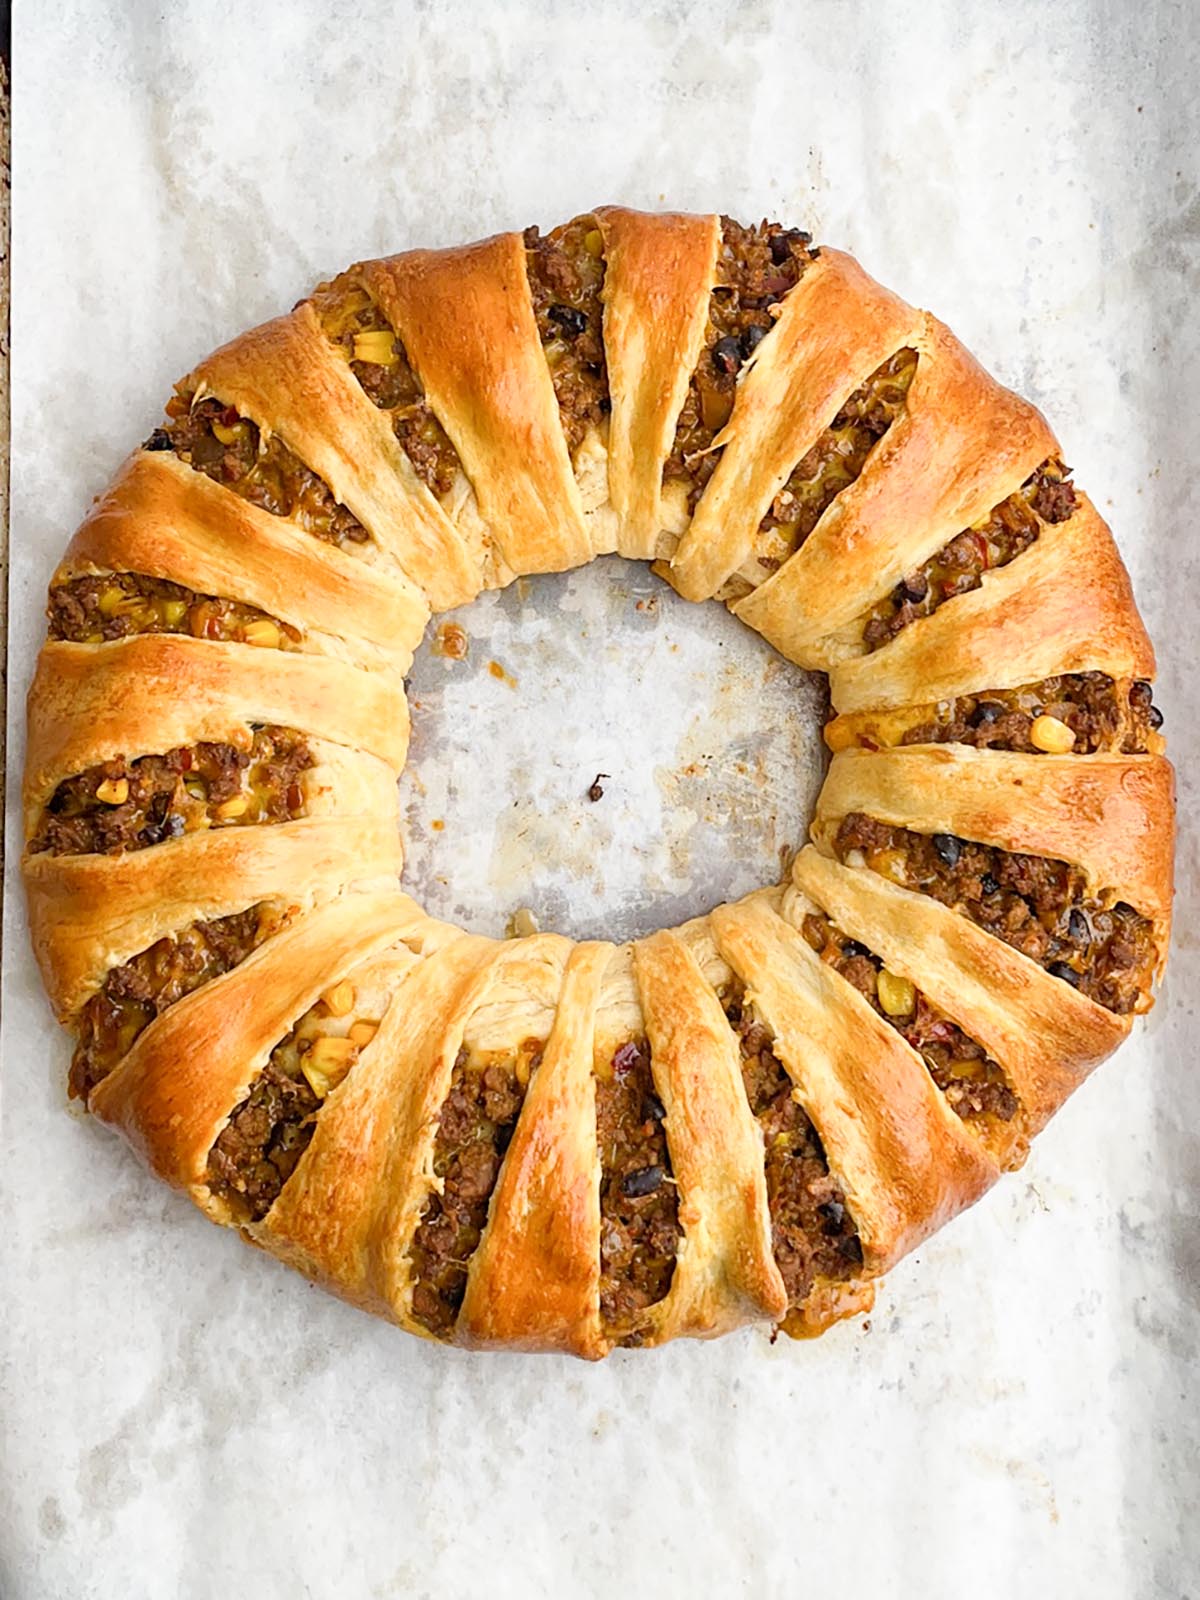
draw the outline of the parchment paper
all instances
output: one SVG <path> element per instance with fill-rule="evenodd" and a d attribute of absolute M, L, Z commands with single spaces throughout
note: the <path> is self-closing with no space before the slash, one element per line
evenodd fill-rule
<path fill-rule="evenodd" d="M 1195 698 L 1198 199 L 1195 15 L 1175 4 L 730 4 L 265 4 L 25 2 L 16 14 L 11 742 L 13 775 L 21 767 L 23 706 L 50 570 L 86 506 L 195 358 L 356 257 L 563 219 L 600 200 L 780 216 L 854 251 L 882 281 L 939 313 L 992 368 L 1048 411 L 1075 471 L 1116 527 L 1161 654 L 1160 700 L 1182 772 L 1179 933 L 1160 1006 L 1040 1140 L 1027 1167 L 892 1274 L 874 1313 L 808 1348 L 751 1334 L 588 1366 L 431 1349 L 341 1306 L 210 1225 L 143 1173 L 125 1146 L 63 1106 L 68 1045 L 53 1026 L 26 948 L 10 787 L 0 1148 L 0 1593 L 8 1600 L 60 1597 L 728 1595 L 1180 1597 L 1197 1593 L 1197 1208 Z M 520 904 L 570 932 L 640 932 L 772 875 L 801 821 L 814 771 L 811 690 L 724 616 L 677 606 L 645 571 L 608 562 L 473 607 L 466 663 L 424 658 L 415 675 L 415 767 L 404 788 L 414 884 L 433 909 L 496 933 Z M 602 802 L 580 798 L 599 771 L 611 774 Z"/>

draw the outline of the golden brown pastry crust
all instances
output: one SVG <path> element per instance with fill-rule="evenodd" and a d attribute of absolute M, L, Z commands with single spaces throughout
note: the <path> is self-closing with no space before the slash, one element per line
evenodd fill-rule
<path fill-rule="evenodd" d="M 948 833 L 1004 849 L 1076 863 L 1083 869 L 1094 893 L 1110 890 L 1156 922 L 1161 951 L 1165 951 L 1173 890 L 1174 790 L 1172 766 L 1162 757 L 1108 754 L 1053 756 L 940 745 L 871 752 L 850 749 L 835 755 L 817 804 L 812 836 L 819 845 L 831 839 L 844 815 L 857 811 L 924 834 Z"/>
<path fill-rule="evenodd" d="M 383 665 L 395 674 L 406 674 L 431 612 L 423 594 L 400 572 L 368 564 L 237 497 L 169 452 L 137 451 L 129 457 L 77 531 L 52 581 L 55 585 L 83 575 L 107 571 L 139 573 L 253 605 L 302 631 L 305 648 L 343 656 L 364 666 Z"/>
<path fill-rule="evenodd" d="M 904 976 L 1002 1064 L 1020 1103 L 1020 1140 L 1009 1164 L 1023 1157 L 1024 1140 L 1036 1134 L 1095 1065 L 1117 1047 L 1132 1027 L 1132 1018 L 1115 1015 L 1046 972 L 1042 967 L 932 898 L 910 891 L 867 869 L 850 869 L 808 845 L 798 854 L 792 869 L 793 883 L 845 933 L 878 954 L 888 969 Z"/>
<path fill-rule="evenodd" d="M 1066 523 L 1045 528 L 1032 547 L 1003 568 L 985 575 L 979 588 L 945 602 L 931 616 L 910 625 L 888 644 L 871 654 L 837 660 L 830 669 L 830 693 L 838 712 L 853 712 L 945 698 L 985 687 L 1001 689 L 1038 681 L 1052 674 L 1101 670 L 1115 677 L 1154 678 L 1154 653 L 1135 606 L 1129 580 L 1110 533 L 1086 495 L 1080 494 L 1078 507 Z"/>
<path fill-rule="evenodd" d="M 711 598 L 749 554 L 759 523 L 790 473 L 835 416 L 843 400 L 896 351 L 912 343 L 920 328 L 920 314 L 869 278 L 851 257 L 825 247 L 785 298 L 774 330 L 745 365 L 731 419 L 713 443 L 723 454 L 665 575 L 685 599 Z"/>
<path fill-rule="evenodd" d="M 501 234 L 480 243 L 451 250 L 422 250 L 363 264 L 357 271 L 399 335 L 429 399 L 453 443 L 505 562 L 515 574 L 561 571 L 588 561 L 592 552 L 551 378 L 539 338 L 526 271 L 523 240 L 519 234 Z"/>
<path fill-rule="evenodd" d="M 653 214 L 607 206 L 596 213 L 605 240 L 604 337 L 612 404 L 608 445 L 608 483 L 612 504 L 619 520 L 617 551 L 630 558 L 649 559 L 660 553 L 659 535 L 663 525 L 662 476 L 692 372 L 700 357 L 721 240 L 720 218 L 672 213 Z"/>
<path fill-rule="evenodd" d="M 522 574 L 564 569 L 602 550 L 663 558 L 681 527 L 662 492 L 662 471 L 704 338 L 721 239 L 721 219 L 599 207 L 610 417 L 570 457 L 533 311 L 521 235 L 363 263 L 348 273 L 390 320 L 464 468 L 453 491 L 435 499 L 309 303 L 230 342 L 187 379 L 279 437 L 363 523 L 372 538 L 349 553 L 253 506 L 167 452 L 134 452 L 82 524 L 54 578 L 135 572 L 259 608 L 300 633 L 294 651 L 152 633 L 97 644 L 46 643 L 31 687 L 24 803 L 28 838 L 60 780 L 98 763 L 215 739 L 245 744 L 258 723 L 299 729 L 310 747 L 302 817 L 284 823 L 203 831 L 122 855 L 25 855 L 24 870 L 35 951 L 56 1012 L 71 1021 L 116 967 L 191 926 L 263 905 L 275 930 L 238 965 L 159 1013 L 90 1098 L 90 1107 L 206 1212 L 354 1303 L 428 1337 L 414 1309 L 414 1237 L 441 1179 L 433 1158 L 457 1057 L 534 1061 L 450 1337 L 461 1345 L 605 1355 L 616 1335 L 601 1319 L 601 1165 L 595 1084 L 622 1045 L 645 1038 L 678 1200 L 680 1238 L 670 1286 L 630 1336 L 643 1345 L 775 1318 L 801 1336 L 869 1306 L 873 1278 L 1022 1159 L 1029 1140 L 1130 1026 L 944 904 L 831 858 L 831 838 L 847 812 L 1079 864 L 1096 894 L 1120 897 L 1154 920 L 1161 964 L 1169 932 L 1173 812 L 1172 770 L 1160 755 L 1026 755 L 945 745 L 837 753 L 789 882 L 632 945 L 573 944 L 554 934 L 498 943 L 432 920 L 400 891 L 395 777 L 406 756 L 408 721 L 402 678 L 429 616 Z M 1078 671 L 1152 679 L 1155 661 L 1109 530 L 1086 497 L 1019 556 L 870 654 L 862 636 L 867 613 L 896 583 L 1012 492 L 1059 447 L 1040 413 L 989 378 L 944 326 L 874 283 L 850 257 L 823 249 L 783 299 L 775 331 L 747 360 L 714 472 L 666 574 L 689 599 L 716 594 L 744 564 L 771 499 L 847 398 L 901 347 L 918 351 L 903 410 L 794 555 L 732 609 L 787 656 L 831 673 L 834 746 L 906 708 Z M 818 1282 L 802 1307 L 792 1307 L 774 1255 L 762 1140 L 720 995 L 740 981 L 821 1140 L 863 1245 L 860 1277 Z M 251 1222 L 208 1184 L 209 1152 L 277 1046 L 342 982 L 374 1007 L 351 1067 L 313 1112 L 311 1138 L 267 1214 Z M 1019 1103 L 1011 1126 L 960 1121 L 915 1051 L 802 936 L 809 911 L 820 910 L 918 988 L 1000 1063 Z"/>
<path fill-rule="evenodd" d="M 926 313 L 899 343 L 915 348 L 919 358 L 903 412 L 873 450 L 859 478 L 836 497 L 800 549 L 750 595 L 732 605 L 735 614 L 798 664 L 826 671 L 841 655 L 835 635 L 956 535 L 1017 489 L 1035 468 L 1058 449 L 1053 435 L 1036 409 L 996 383 L 942 324 Z"/>
<path fill-rule="evenodd" d="M 751 1114 L 742 1083 L 738 1046 L 719 1002 L 686 945 L 665 930 L 635 944 L 633 958 L 656 1089 L 666 1109 L 665 1127 L 677 1189 L 682 1239 L 668 1296 L 652 1308 L 642 1345 L 656 1344 L 679 1335 L 712 1337 L 748 1320 L 782 1316 L 788 1301 L 772 1253 L 761 1135 Z"/>
<path fill-rule="evenodd" d="M 386 414 L 374 406 L 350 372 L 348 362 L 326 339 L 312 304 L 304 301 L 291 313 L 240 335 L 200 363 L 186 381 L 197 402 L 211 394 L 255 422 L 265 437 L 274 434 L 326 482 L 337 500 L 351 510 L 384 552 L 422 589 L 435 609 L 443 610 L 474 598 L 484 584 L 471 552 L 398 443 Z"/>
<path fill-rule="evenodd" d="M 208 740 L 248 744 L 251 725 L 277 724 L 370 754 L 399 773 L 407 750 L 408 713 L 402 689 L 382 676 L 333 659 L 164 634 L 140 636 L 94 645 L 55 641 L 43 646 L 28 701 L 28 739 L 24 790 L 28 838 L 41 810 L 60 781 L 97 763 L 123 756 L 130 759 Z"/>
<path fill-rule="evenodd" d="M 101 985 L 107 971 L 194 922 L 219 919 L 263 901 L 317 903 L 353 888 L 383 888 L 396 881 L 403 862 L 395 812 L 381 808 L 377 815 L 307 817 L 267 828 L 207 830 L 152 848 L 121 855 L 31 856 L 25 866 L 27 905 L 35 953 L 51 1001 L 61 1021 L 70 1019 Z"/>
<path fill-rule="evenodd" d="M 472 1262 L 456 1333 L 457 1341 L 472 1347 L 507 1346 L 530 1350 L 562 1351 L 595 1360 L 608 1351 L 600 1321 L 600 1160 L 596 1137 L 595 1084 L 592 1071 L 595 1015 L 602 978 L 613 948 L 599 941 L 576 945 L 566 961 L 556 1014 L 542 1059 L 532 1079 L 492 1202 L 488 1228 Z"/>
<path fill-rule="evenodd" d="M 302 913 L 232 970 L 174 1004 L 147 1027 L 123 1060 L 93 1091 L 88 1105 L 95 1115 L 117 1125 L 160 1177 L 192 1194 L 199 1204 L 230 1220 L 208 1194 L 206 1172 L 209 1153 L 234 1107 L 241 1101 L 270 1052 L 292 1023 L 360 960 L 394 942 L 426 919 L 408 897 L 390 889 L 379 893 L 341 896 Z"/>
<path fill-rule="evenodd" d="M 944 1102 L 917 1053 L 877 1015 L 856 990 L 813 952 L 797 930 L 779 914 L 774 896 L 758 895 L 712 912 L 713 929 L 722 953 L 745 984 L 747 997 L 773 1030 L 775 1051 L 791 1077 L 804 1110 L 816 1128 L 860 1234 L 866 1274 L 877 1276 L 926 1236 L 980 1196 L 997 1178 L 999 1169 Z"/>

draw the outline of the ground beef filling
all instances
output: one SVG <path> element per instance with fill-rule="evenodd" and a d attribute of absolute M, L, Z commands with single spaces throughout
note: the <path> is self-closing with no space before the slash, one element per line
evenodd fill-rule
<path fill-rule="evenodd" d="M 985 572 L 1005 566 L 1035 543 L 1044 524 L 1060 524 L 1072 515 L 1076 502 L 1075 487 L 1068 481 L 1070 470 L 1057 458 L 1049 458 L 1013 494 L 992 509 L 984 519 L 960 533 L 916 571 L 906 576 L 890 595 L 873 607 L 866 621 L 862 638 L 870 651 L 883 646 L 914 621 L 931 614 L 946 600 L 979 587 Z"/>
<path fill-rule="evenodd" d="M 904 410 L 907 394 L 916 370 L 917 352 L 904 347 L 874 372 L 846 401 L 835 418 L 793 470 L 761 522 L 755 560 L 765 576 L 776 570 L 801 547 L 831 502 L 860 475 L 872 450 Z M 743 583 L 743 592 L 750 590 L 749 583 Z"/>
<path fill-rule="evenodd" d="M 427 1198 L 410 1252 L 415 1279 L 412 1307 L 414 1317 L 432 1334 L 443 1339 L 451 1333 L 464 1297 L 469 1264 L 486 1226 L 490 1200 L 522 1106 L 529 1076 L 541 1055 L 541 1041 L 527 1041 L 516 1057 L 498 1062 L 474 1059 L 465 1048 L 460 1050 L 454 1066 L 449 1092 L 441 1110 L 434 1152 L 434 1169 L 443 1186 Z"/>
<path fill-rule="evenodd" d="M 326 1095 L 346 1076 L 362 1048 L 374 1037 L 379 1023 L 353 1014 L 354 984 L 343 980 L 304 1014 L 278 1044 L 244 1100 L 234 1110 L 208 1156 L 207 1181 L 212 1193 L 226 1200 L 240 1221 L 257 1221 L 266 1215 L 291 1175 L 315 1131 L 315 1115 Z"/>
<path fill-rule="evenodd" d="M 298 649 L 303 638 L 297 629 L 249 605 L 196 592 L 177 583 L 136 573 L 110 573 L 77 577 L 51 589 L 48 608 L 49 638 L 82 643 L 98 643 L 140 634 L 159 633 L 184 634 L 203 639 L 243 643 L 265 648 Z"/>
<path fill-rule="evenodd" d="M 1080 867 L 1042 857 L 1013 853 L 946 834 L 924 835 L 887 824 L 860 813 L 849 813 L 842 821 L 833 846 L 840 860 L 868 866 L 897 883 L 932 896 L 1039 963 L 1052 974 L 1111 1011 L 1126 1015 L 1149 989 L 1158 957 L 1152 922 L 1123 902 L 1110 903 L 1090 896 Z"/>
<path fill-rule="evenodd" d="M 85 1005 L 80 1016 L 77 1045 L 70 1068 L 69 1089 L 72 1098 L 84 1098 L 117 1065 L 146 1027 L 172 1004 L 238 964 L 278 926 L 278 919 L 263 905 L 218 920 L 194 924 L 172 937 L 164 938 L 119 967 L 110 969 L 100 990 Z"/>
<path fill-rule="evenodd" d="M 674 441 L 663 471 L 664 482 L 681 481 L 687 485 L 689 509 L 692 513 L 717 464 L 718 454 L 709 448 L 732 414 L 739 371 L 778 318 L 781 301 L 818 253 L 808 233 L 765 220 L 756 227 L 746 227 L 722 216 L 722 239 L 717 265 L 717 281 L 711 292 L 704 348 L 692 377 L 677 423 Z"/>
<path fill-rule="evenodd" d="M 229 1203 L 241 1220 L 258 1221 L 265 1216 L 297 1165 L 315 1130 L 314 1115 L 321 1102 L 305 1079 L 290 1077 L 271 1057 L 246 1097 L 236 1109 L 210 1152 L 206 1176 L 211 1192 Z"/>
<path fill-rule="evenodd" d="M 654 1086 L 649 1043 L 639 1038 L 622 1044 L 614 1053 L 608 1071 L 598 1072 L 596 1083 L 597 1137 L 601 1163 L 600 1311 L 607 1334 L 622 1344 L 634 1347 L 644 1335 L 642 1322 L 647 1309 L 665 1298 L 671 1286 L 681 1232 L 678 1204 L 664 1122 L 666 1112 Z"/>
<path fill-rule="evenodd" d="M 857 1231 L 846 1206 L 844 1193 L 830 1173 L 820 1136 L 795 1097 L 792 1080 L 774 1052 L 772 1034 L 757 1018 L 736 984 L 722 997 L 727 1016 L 739 1039 L 743 1079 L 749 1104 L 763 1134 L 768 1197 L 772 1226 L 773 1253 L 788 1295 L 789 1310 L 801 1309 L 817 1280 L 840 1282 L 855 1277 L 862 1268 L 863 1254 Z"/>
<path fill-rule="evenodd" d="M 187 392 L 179 392 L 167 403 L 168 424 L 155 430 L 143 447 L 148 450 L 172 450 L 187 464 L 236 493 L 241 498 L 273 514 L 294 521 L 311 534 L 340 547 L 365 543 L 371 535 L 346 507 L 337 502 L 328 486 L 274 435 L 264 440 L 257 425 L 217 399 L 207 398 L 195 404 Z"/>
<path fill-rule="evenodd" d="M 1066 726 L 1074 737 L 1070 750 L 1077 754 L 1101 752 L 1146 753 L 1164 718 L 1154 703 L 1151 685 L 1142 679 L 1122 686 L 1102 672 L 1057 675 L 1034 684 L 1010 690 L 988 690 L 939 703 L 934 716 L 905 730 L 901 744 L 953 743 L 1018 752 L 1033 752 L 1047 747 L 1033 725 L 1039 717 L 1050 717 Z"/>
<path fill-rule="evenodd" d="M 367 291 L 346 274 L 316 289 L 312 301 L 328 337 L 345 350 L 352 372 L 374 405 L 389 413 L 393 430 L 419 477 L 435 495 L 442 496 L 450 491 L 460 470 L 460 460 L 451 441 L 427 402 L 424 389 L 408 357 L 404 344 Z"/>
<path fill-rule="evenodd" d="M 604 240 L 593 216 L 579 217 L 543 236 L 535 226 L 524 231 L 528 279 L 538 331 L 551 374 L 569 453 L 573 455 L 591 427 L 598 427 L 611 410 L 602 326 L 602 292 L 605 274 Z"/>
<path fill-rule="evenodd" d="M 286 821 L 304 815 L 306 802 L 300 775 L 315 763 L 304 737 L 291 729 L 263 726 L 255 729 L 248 747 L 206 742 L 128 761 L 121 757 L 92 767 L 58 784 L 29 848 L 33 852 L 64 854 L 114 853 L 144 848 L 202 829 Z"/>
<path fill-rule="evenodd" d="M 983 1047 L 940 1013 L 910 981 L 886 971 L 881 960 L 862 944 L 847 937 L 825 916 L 811 913 L 804 917 L 801 931 L 806 941 L 829 965 L 858 990 L 878 1014 L 923 1056 L 932 1078 L 958 1116 L 966 1121 L 990 1116 L 1005 1123 L 1013 1118 L 1019 1106 L 1002 1068 L 988 1056 Z"/>

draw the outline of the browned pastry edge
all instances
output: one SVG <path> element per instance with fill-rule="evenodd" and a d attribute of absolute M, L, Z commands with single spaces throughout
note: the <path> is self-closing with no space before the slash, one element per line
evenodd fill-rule
<path fill-rule="evenodd" d="M 233 495 L 168 452 L 137 451 L 129 457 L 78 529 L 53 579 L 54 584 L 96 571 L 134 572 L 177 582 L 199 592 L 247 602 L 307 633 L 317 632 L 345 645 L 347 653 L 369 666 L 381 661 L 403 675 L 430 616 L 424 596 L 399 571 L 389 572 L 360 560 Z"/>
<path fill-rule="evenodd" d="M 720 218 L 673 213 L 655 214 L 605 206 L 596 213 L 605 238 L 607 265 L 604 293 L 604 334 L 612 399 L 608 469 L 610 494 L 619 522 L 618 551 L 627 557 L 649 559 L 656 555 L 662 524 L 662 471 L 673 444 L 677 418 L 701 350 L 721 237 Z"/>
<path fill-rule="evenodd" d="M 399 773 L 407 750 L 408 714 L 402 685 L 334 659 L 168 635 L 143 635 L 96 645 L 53 641 L 43 646 L 28 700 L 28 735 L 24 795 L 30 832 L 34 817 L 64 777 L 122 755 L 132 758 L 206 740 L 238 742 L 252 724 L 278 724 L 371 754 Z"/>
<path fill-rule="evenodd" d="M 504 560 L 514 572 L 525 574 L 564 570 L 589 560 L 593 552 L 583 522 L 581 501 L 560 421 L 553 385 L 537 332 L 520 234 L 502 234 L 463 248 L 416 251 L 361 265 L 357 272 L 398 332 L 429 399 L 455 447 Z"/>
<path fill-rule="evenodd" d="M 1005 752 L 939 745 L 870 752 L 850 749 L 835 755 L 817 803 L 812 836 L 819 845 L 828 843 L 844 815 L 858 811 L 925 834 L 948 833 L 1004 849 L 1073 862 L 1082 867 L 1095 893 L 1111 890 L 1157 923 L 1161 949 L 1165 952 L 1173 891 L 1174 787 L 1172 766 L 1162 757 L 1117 755 L 1061 756 Z"/>
<path fill-rule="evenodd" d="M 1019 486 L 1058 446 L 1038 410 L 997 383 L 943 325 L 927 313 L 906 338 L 919 357 L 903 414 L 871 453 L 859 478 L 836 497 L 798 553 L 731 609 L 785 655 L 801 664 L 826 670 L 835 658 L 828 637 L 859 616 L 900 579 Z"/>
<path fill-rule="evenodd" d="M 397 442 L 387 416 L 372 403 L 324 335 L 312 305 L 304 301 L 292 312 L 240 335 L 201 362 L 186 381 L 198 401 L 210 393 L 254 421 L 265 437 L 274 433 L 326 482 L 337 500 L 352 511 L 378 544 L 425 593 L 434 609 L 443 610 L 472 599 L 481 588 L 481 577 L 466 545 Z"/>

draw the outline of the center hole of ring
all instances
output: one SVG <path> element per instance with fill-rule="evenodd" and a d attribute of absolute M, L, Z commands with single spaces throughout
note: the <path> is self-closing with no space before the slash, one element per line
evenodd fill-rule
<path fill-rule="evenodd" d="M 677 924 L 780 878 L 787 858 L 804 840 L 828 759 L 820 733 L 828 705 L 825 678 L 793 666 L 716 602 L 700 606 L 684 602 L 644 564 L 609 556 L 566 574 L 521 580 L 431 622 L 407 683 L 413 735 L 399 794 L 406 855 L 403 886 L 429 913 L 477 933 L 501 937 L 515 912 L 530 910 L 542 931 L 622 941 Z"/>

